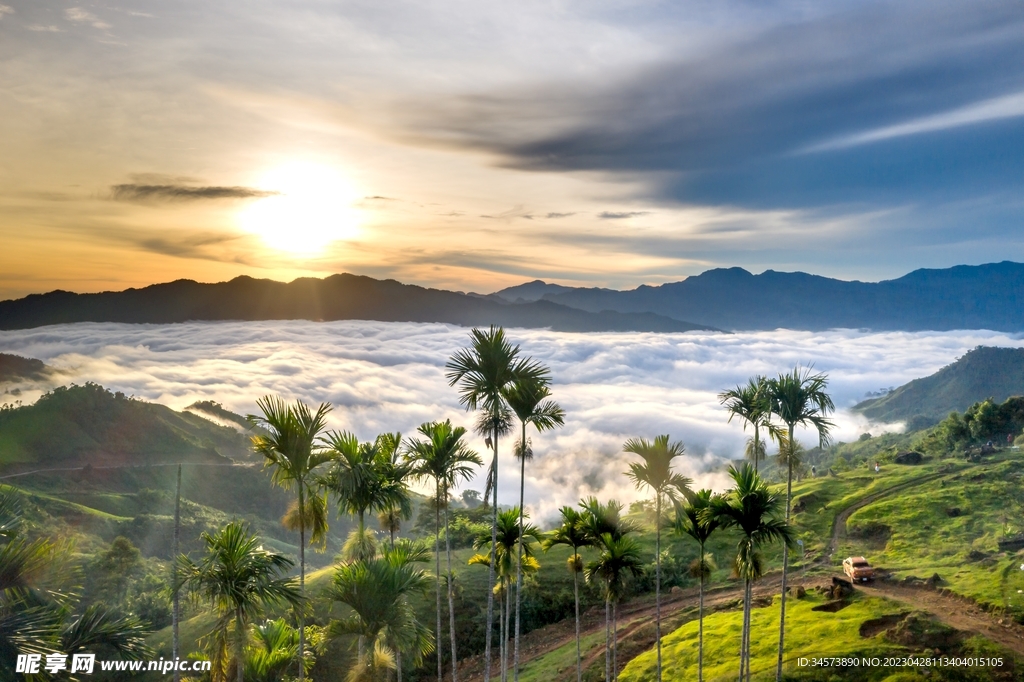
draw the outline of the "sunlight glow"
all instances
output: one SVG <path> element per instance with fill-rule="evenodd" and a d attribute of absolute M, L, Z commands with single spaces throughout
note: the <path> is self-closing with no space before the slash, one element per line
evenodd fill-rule
<path fill-rule="evenodd" d="M 239 222 L 246 231 L 260 236 L 270 248 L 298 255 L 314 255 L 320 252 L 331 242 L 356 236 L 358 219 L 353 204 L 357 197 L 354 188 L 341 174 L 328 166 L 304 162 L 296 162 L 274 168 L 258 184 L 260 188 L 279 193 L 258 200 L 247 206 L 239 215 Z"/>

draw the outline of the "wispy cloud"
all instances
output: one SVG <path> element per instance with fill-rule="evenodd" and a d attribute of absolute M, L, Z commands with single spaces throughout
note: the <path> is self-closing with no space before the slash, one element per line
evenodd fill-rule
<path fill-rule="evenodd" d="M 938 114 L 921 117 L 902 123 L 882 127 L 855 134 L 840 137 L 804 148 L 797 153 L 809 153 L 836 150 L 902 137 L 946 130 L 980 123 L 1024 116 L 1024 91 L 1012 94 L 993 98 Z"/>
<path fill-rule="evenodd" d="M 0 4 L 0 21 L 5 15 L 14 13 L 14 9 L 8 5 Z"/>
<path fill-rule="evenodd" d="M 631 211 L 625 212 L 605 211 L 598 214 L 598 217 L 605 220 L 612 220 L 625 219 L 647 215 L 651 212 L 647 211 Z"/>
<path fill-rule="evenodd" d="M 58 27 L 53 25 L 49 25 L 31 24 L 26 27 L 28 31 L 39 32 L 51 32 L 55 33 L 62 32 L 64 31 Z"/>
<path fill-rule="evenodd" d="M 110 28 L 110 24 L 105 22 L 86 10 L 80 7 L 73 7 L 65 10 L 65 18 L 70 21 L 78 23 L 85 23 L 89 24 L 95 28 L 103 30 Z"/>
<path fill-rule="evenodd" d="M 258 198 L 277 195 L 278 192 L 238 186 L 195 186 L 163 184 L 156 185 L 138 184 L 119 184 L 111 187 L 111 198 L 116 201 L 185 201 L 219 199 L 237 199 Z"/>
<path fill-rule="evenodd" d="M 684 442 L 688 453 L 679 470 L 704 485 L 724 485 L 720 467 L 740 454 L 748 433 L 727 419 L 716 394 L 758 373 L 772 375 L 809 362 L 830 375 L 830 391 L 839 407 L 837 437 L 848 442 L 867 430 L 877 433 L 879 428 L 845 410 L 869 392 L 930 374 L 977 345 L 1023 346 L 1023 340 L 990 332 L 864 334 L 855 331 L 716 334 L 560 334 L 546 331 L 511 329 L 508 334 L 528 354 L 552 367 L 554 396 L 569 414 L 564 428 L 534 438 L 535 459 L 527 469 L 526 496 L 537 518 L 547 518 L 558 506 L 588 493 L 630 500 L 638 495 L 623 475 L 626 459 L 620 449 L 625 438 L 668 433 Z M 257 398 L 269 393 L 313 403 L 328 400 L 335 406 L 330 427 L 350 429 L 366 440 L 385 430 L 410 434 L 424 421 L 449 418 L 459 424 L 472 424 L 444 377 L 444 363 L 452 352 L 468 343 L 468 330 L 451 325 L 354 322 L 295 322 L 225 323 L 162 325 L 78 324 L 9 332 L 0 337 L 0 351 L 39 358 L 64 372 L 60 381 L 91 381 L 180 409 L 199 399 L 215 399 L 237 413 L 252 413 Z M 510 502 L 518 492 L 518 466 L 509 458 L 502 464 L 500 497 Z M 32 399 L 27 387 L 22 400 Z M 479 477 L 470 487 L 483 485 Z"/>

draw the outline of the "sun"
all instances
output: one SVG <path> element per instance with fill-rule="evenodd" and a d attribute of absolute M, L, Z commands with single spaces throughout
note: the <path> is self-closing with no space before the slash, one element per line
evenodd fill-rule
<path fill-rule="evenodd" d="M 297 255 L 314 255 L 322 251 L 329 243 L 354 237 L 358 229 L 357 213 L 353 206 L 356 194 L 351 184 L 338 172 L 329 166 L 304 162 L 295 162 L 277 167 L 266 174 L 257 185 L 260 189 L 275 193 L 250 203 L 237 217 L 243 230 L 260 236 L 269 248 Z"/>

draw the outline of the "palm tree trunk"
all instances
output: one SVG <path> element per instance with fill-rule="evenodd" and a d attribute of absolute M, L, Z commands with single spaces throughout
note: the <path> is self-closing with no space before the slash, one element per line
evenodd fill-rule
<path fill-rule="evenodd" d="M 452 682 L 457 682 L 457 660 L 456 637 L 454 605 L 453 578 L 448 509 L 448 493 L 446 487 L 445 492 L 445 511 L 444 516 L 446 535 L 447 577 L 449 622 L 451 647 L 451 660 Z"/>
<path fill-rule="evenodd" d="M 618 680 L 617 654 L 617 601 L 613 601 L 612 606 L 612 646 L 613 680 Z"/>
<path fill-rule="evenodd" d="M 700 549 L 699 582 L 699 638 L 698 661 L 698 682 L 703 682 L 703 617 L 704 595 L 704 565 L 705 559 L 704 546 L 702 542 Z"/>
<path fill-rule="evenodd" d="M 526 425 L 525 420 L 522 424 L 521 449 L 521 473 L 519 507 L 519 523 L 518 554 L 516 578 L 516 594 L 513 675 L 514 682 L 518 682 L 519 664 L 520 618 L 522 582 L 522 573 L 524 506 L 525 467 L 526 455 Z"/>
<path fill-rule="evenodd" d="M 498 507 L 497 498 L 498 458 L 498 430 L 495 426 L 493 434 L 492 483 L 493 484 L 492 497 L 493 501 L 492 514 L 492 539 L 490 557 L 488 592 L 487 625 L 485 640 L 485 658 L 486 662 L 484 674 L 484 682 L 489 682 L 491 673 L 491 646 L 494 610 L 494 595 L 497 531 L 497 511 Z"/>
<path fill-rule="evenodd" d="M 172 561 L 172 587 L 174 585 L 172 619 L 172 655 L 174 660 L 178 661 L 179 651 L 180 590 L 177 584 L 177 558 L 180 552 L 179 544 L 180 532 L 180 500 L 182 467 L 180 463 L 177 468 L 177 476 L 174 521 Z M 180 673 L 175 665 L 173 682 L 180 682 Z"/>
<path fill-rule="evenodd" d="M 443 678 L 442 655 L 442 639 L 441 630 L 442 626 L 441 605 L 441 592 L 440 579 L 441 575 L 440 566 L 440 549 L 439 542 L 440 520 L 440 485 L 436 485 L 435 490 L 435 560 L 436 566 L 435 570 L 436 582 L 436 634 L 435 638 L 437 657 L 437 678 L 438 682 L 442 682 Z"/>
<path fill-rule="evenodd" d="M 395 654 L 396 672 L 396 682 L 402 682 L 402 653 L 400 649 L 396 645 L 394 650 Z"/>
<path fill-rule="evenodd" d="M 576 656 L 577 682 L 582 682 L 581 665 L 580 636 L 579 592 L 578 585 L 578 573 L 575 564 L 573 568 L 574 582 L 575 618 L 576 648 Z M 573 546 L 574 557 L 574 565 L 577 548 Z"/>
<path fill-rule="evenodd" d="M 759 454 L 759 427 L 756 422 L 754 425 L 754 470 L 756 474 L 758 472 Z"/>
<path fill-rule="evenodd" d="M 504 679 L 508 680 L 508 662 L 510 651 L 512 637 L 511 626 L 512 596 L 511 581 L 509 581 L 506 596 L 506 606 L 505 617 L 506 621 L 505 632 L 506 641 L 505 652 L 505 659 L 503 662 L 503 669 Z"/>
<path fill-rule="evenodd" d="M 746 664 L 746 676 L 747 682 L 749 682 L 752 674 L 750 661 L 751 653 L 751 646 L 752 630 L 751 626 L 752 610 L 752 600 L 753 580 L 749 580 L 747 590 L 747 610 L 745 622 L 747 635 L 746 636 L 745 654 Z"/>
<path fill-rule="evenodd" d="M 784 543 L 783 554 L 782 592 L 780 610 L 780 625 L 779 642 L 776 675 L 776 682 L 782 682 L 782 669 L 784 650 L 785 622 L 785 615 L 787 584 L 788 560 L 788 543 Z M 786 510 L 786 524 L 790 522 L 792 471 L 794 426 L 790 423 L 788 431 L 789 438 L 788 445 L 790 452 L 787 458 L 788 464 Z"/>
<path fill-rule="evenodd" d="M 611 644 L 610 621 L 610 597 L 606 597 L 605 611 L 606 619 L 606 649 L 605 682 L 611 682 L 610 673 L 611 667 Z"/>
<path fill-rule="evenodd" d="M 305 566 L 304 557 L 305 543 L 304 488 L 300 479 L 298 494 L 298 501 L 300 540 L 299 552 L 300 556 L 300 597 L 304 600 L 299 608 L 298 624 L 299 628 L 298 662 L 299 668 L 298 681 L 303 682 L 305 676 L 304 663 L 304 646 L 305 642 L 304 625 L 304 612 L 305 608 L 304 595 L 304 570 Z M 243 682 L 240 677 L 239 682 Z"/>
<path fill-rule="evenodd" d="M 236 682 L 244 682 L 244 649 L 245 639 L 244 622 L 240 608 L 236 612 L 236 636 L 237 640 L 236 659 Z"/>
<path fill-rule="evenodd" d="M 748 622 L 747 615 L 749 611 L 749 579 L 744 577 L 743 606 L 743 614 L 741 622 L 740 664 L 739 669 L 739 682 L 743 682 L 746 662 L 746 654 L 748 630 Z"/>
<path fill-rule="evenodd" d="M 661 631 L 660 624 L 661 619 L 660 602 L 660 533 L 661 511 L 661 493 L 657 491 L 656 496 L 656 637 L 657 659 L 657 681 L 661 682 L 662 676 L 662 664 Z"/>

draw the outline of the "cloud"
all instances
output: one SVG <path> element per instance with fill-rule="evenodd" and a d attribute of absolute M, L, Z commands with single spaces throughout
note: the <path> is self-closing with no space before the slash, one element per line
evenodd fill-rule
<path fill-rule="evenodd" d="M 570 217 L 576 214 L 575 212 L 567 212 L 563 213 L 557 212 L 548 212 L 545 217 L 549 219 L 557 219 L 566 217 Z"/>
<path fill-rule="evenodd" d="M 626 219 L 646 215 L 651 212 L 645 211 L 615 212 L 605 211 L 598 214 L 599 218 L 607 220 Z"/>
<path fill-rule="evenodd" d="M 0 20 L 2 20 L 3 16 L 7 14 L 14 14 L 14 9 L 7 5 L 0 4 Z"/>
<path fill-rule="evenodd" d="M 70 21 L 78 23 L 87 23 L 98 29 L 104 30 L 110 28 L 110 24 L 102 21 L 94 15 L 80 7 L 73 7 L 65 10 L 65 17 Z"/>
<path fill-rule="evenodd" d="M 201 186 L 197 187 L 175 184 L 119 184 L 111 187 L 111 198 L 116 201 L 187 201 L 213 199 L 231 199 L 260 198 L 279 194 L 278 192 L 261 190 L 247 187 L 231 186 Z"/>
<path fill-rule="evenodd" d="M 35 32 L 63 32 L 63 30 L 56 26 L 52 25 L 47 25 L 34 24 L 26 26 L 27 30 Z"/>
<path fill-rule="evenodd" d="M 847 411 L 867 393 L 932 373 L 977 345 L 1024 346 L 1021 338 L 987 332 L 865 334 L 852 331 L 715 334 L 563 334 L 546 331 L 513 329 L 508 332 L 524 351 L 552 367 L 554 396 L 569 414 L 564 429 L 532 436 L 536 457 L 527 470 L 526 494 L 536 518 L 547 519 L 561 505 L 590 494 L 630 501 L 639 496 L 622 474 L 629 459 L 620 450 L 625 438 L 668 433 L 685 443 L 688 455 L 678 468 L 701 485 L 724 486 L 723 464 L 738 456 L 749 433 L 727 419 L 716 395 L 758 373 L 773 375 L 800 363 L 830 374 L 830 391 L 839 407 L 837 437 L 848 442 L 867 430 L 877 433 L 879 427 Z M 181 409 L 198 400 L 212 399 L 241 414 L 254 412 L 256 398 L 271 393 L 315 403 L 332 402 L 331 428 L 350 429 L 366 440 L 385 430 L 411 435 L 424 421 L 451 418 L 456 424 L 473 425 L 444 377 L 444 363 L 452 352 L 468 343 L 468 329 L 445 325 L 366 322 L 194 323 L 171 325 L 76 324 L 8 332 L 0 337 L 0 351 L 38 358 L 63 371 L 60 381 L 95 381 L 116 390 Z M 499 494 L 505 504 L 517 496 L 518 472 L 504 441 Z M 25 387 L 20 398 L 28 403 L 45 387 Z M 483 443 L 474 435 L 471 445 L 483 453 Z M 814 438 L 805 431 L 798 436 L 809 446 Z M 483 488 L 479 476 L 468 487 Z"/>
<path fill-rule="evenodd" d="M 811 146 L 800 152 L 810 153 L 836 150 L 893 139 L 900 137 L 940 131 L 980 123 L 1024 116 L 1024 91 L 994 98 L 945 112 L 915 119 L 910 121 L 838 138 Z"/>

